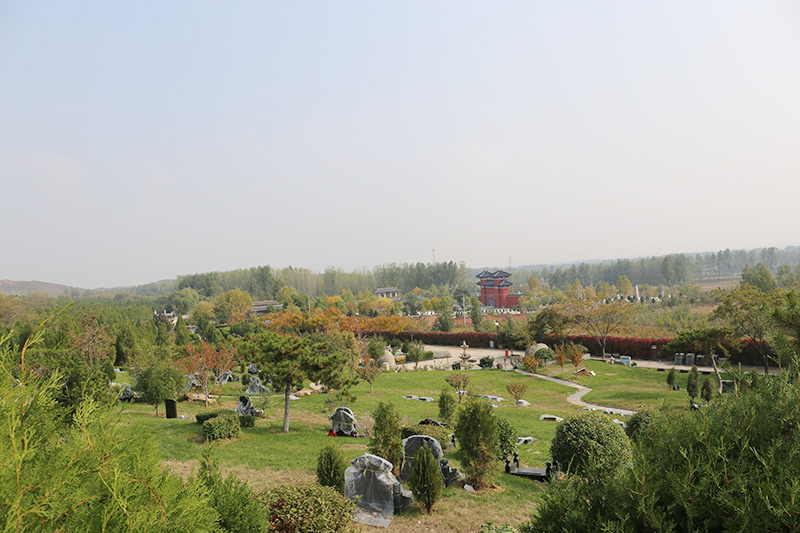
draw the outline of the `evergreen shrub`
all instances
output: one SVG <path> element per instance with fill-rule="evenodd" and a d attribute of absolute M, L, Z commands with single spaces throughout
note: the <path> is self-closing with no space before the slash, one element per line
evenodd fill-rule
<path fill-rule="evenodd" d="M 443 483 L 441 470 L 439 464 L 434 457 L 432 452 L 428 446 L 422 446 L 415 457 L 412 466 L 409 482 L 415 498 L 419 502 L 424 506 L 429 515 L 434 504 L 440 497 L 443 489 Z"/>
<path fill-rule="evenodd" d="M 676 376 L 676 371 L 675 367 L 672 367 L 668 373 L 666 379 L 666 381 L 670 389 L 673 389 L 675 384 Z"/>
<path fill-rule="evenodd" d="M 322 448 L 318 457 L 316 471 L 317 481 L 320 485 L 330 487 L 336 490 L 340 493 L 344 493 L 344 472 L 348 465 L 341 449 L 337 444 L 331 443 Z"/>
<path fill-rule="evenodd" d="M 631 459 L 631 448 L 629 439 L 622 428 L 611 420 L 597 413 L 591 412 L 565 419 L 557 426 L 554 438 L 551 443 L 551 457 L 560 463 L 562 470 L 568 468 L 570 473 L 585 474 L 590 463 L 595 472 L 601 475 L 612 474 Z"/>
<path fill-rule="evenodd" d="M 336 533 L 346 531 L 352 520 L 354 506 L 352 502 L 332 488 L 316 484 L 310 485 L 286 485 L 264 492 L 261 497 L 266 509 L 270 532 L 317 533 Z"/>
<path fill-rule="evenodd" d="M 459 447 L 461 466 L 471 484 L 477 489 L 483 488 L 491 479 L 499 464 L 496 458 L 499 452 L 499 443 L 497 425 L 491 406 L 482 398 L 470 397 L 459 412 L 458 419 L 455 429 L 455 434 Z"/>
<path fill-rule="evenodd" d="M 494 359 L 490 356 L 486 356 L 482 358 L 481 358 L 478 364 L 483 369 L 491 369 L 494 365 Z"/>
<path fill-rule="evenodd" d="M 238 416 L 234 413 L 229 413 L 225 412 L 216 417 L 206 420 L 203 424 L 203 432 L 207 441 L 238 437 L 241 431 L 241 427 Z"/>
<path fill-rule="evenodd" d="M 208 447 L 204 452 L 197 477 L 200 483 L 208 489 L 208 494 L 211 506 L 216 510 L 219 516 L 217 523 L 221 530 L 232 533 L 240 533 L 259 532 L 266 529 L 266 518 L 264 510 L 247 483 L 241 481 L 232 474 L 223 480 L 217 463 L 211 458 L 211 451 Z"/>
<path fill-rule="evenodd" d="M 634 451 L 634 460 L 614 477 L 602 479 L 597 483 L 581 476 L 569 476 L 550 485 L 529 524 L 519 528 L 520 532 L 569 531 L 794 531 L 800 523 L 800 509 L 794 502 L 800 501 L 800 447 L 800 391 L 796 372 L 785 372 L 760 378 L 758 385 L 717 397 L 714 408 L 693 411 L 668 411 L 654 419 L 653 433 L 640 432 Z"/>
<path fill-rule="evenodd" d="M 637 441 L 641 435 L 645 435 L 649 439 L 653 430 L 655 416 L 653 410 L 643 409 L 636 412 L 629 420 L 625 429 L 625 432 L 632 441 Z"/>
<path fill-rule="evenodd" d="M 203 425 L 205 421 L 210 419 L 215 418 L 227 411 L 215 411 L 213 412 L 203 412 L 195 414 L 196 423 Z"/>
<path fill-rule="evenodd" d="M 445 388 L 441 393 L 438 402 L 438 410 L 441 421 L 445 423 L 450 424 L 455 413 L 457 406 L 454 396 Z"/>
<path fill-rule="evenodd" d="M 507 418 L 500 417 L 496 417 L 499 445 L 499 454 L 498 459 L 503 460 L 509 456 L 513 456 L 513 454 L 516 450 L 517 435 L 516 431 Z"/>
<path fill-rule="evenodd" d="M 369 453 L 376 455 L 385 459 L 393 464 L 395 473 L 396 473 L 402 458 L 402 430 L 399 417 L 395 412 L 393 404 L 386 402 L 380 402 L 375 410 L 372 414 L 374 421 L 372 436 L 368 448 Z"/>
<path fill-rule="evenodd" d="M 413 435 L 424 435 L 432 437 L 438 440 L 443 447 L 448 442 L 449 442 L 452 431 L 448 428 L 432 425 L 422 424 L 424 425 L 406 425 L 401 427 L 401 440 L 409 437 Z"/>
<path fill-rule="evenodd" d="M 239 415 L 240 428 L 250 428 L 255 426 L 255 417 L 252 415 Z"/>

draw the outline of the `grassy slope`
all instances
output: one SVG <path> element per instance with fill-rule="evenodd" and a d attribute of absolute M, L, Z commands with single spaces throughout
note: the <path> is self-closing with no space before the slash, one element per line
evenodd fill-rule
<path fill-rule="evenodd" d="M 322 412 L 327 394 L 314 394 L 292 402 L 290 433 L 282 434 L 282 397 L 273 397 L 263 419 L 259 419 L 255 427 L 243 430 L 241 438 L 217 444 L 217 455 L 222 465 L 259 489 L 297 480 L 312 481 L 318 451 L 332 439 L 326 435 L 330 426 L 327 414 Z M 468 371 L 471 393 L 490 394 L 506 398 L 495 411 L 498 415 L 508 418 L 520 436 L 534 436 L 537 440 L 531 445 L 519 447 L 521 462 L 531 466 L 543 466 L 549 458 L 549 443 L 555 432 L 555 423 L 539 421 L 539 415 L 546 413 L 564 417 L 580 413 L 580 409 L 564 401 L 575 389 L 521 374 L 496 370 Z M 543 487 L 534 482 L 500 473 L 496 477 L 497 487 L 474 495 L 453 487 L 445 491 L 443 499 L 431 517 L 415 511 L 395 518 L 390 531 L 475 531 L 485 522 L 517 524 L 528 517 Z M 390 400 L 408 425 L 428 417 L 438 418 L 438 404 L 402 399 L 407 394 L 437 397 L 442 389 L 449 387 L 444 380 L 448 373 L 440 371 L 385 373 L 376 380 L 374 393 L 364 382 L 353 389 L 358 400 L 350 405 L 361 424 L 371 425 L 370 415 L 379 401 Z M 647 369 L 612 366 L 590 361 L 587 366 L 597 372 L 598 376 L 574 379 L 578 382 L 597 389 L 586 400 L 626 407 L 659 406 L 663 400 L 667 406 L 685 406 L 685 393 L 667 391 L 665 373 Z M 177 472 L 188 473 L 202 454 L 203 443 L 200 426 L 192 420 L 164 420 L 163 415 L 155 418 L 153 407 L 141 404 L 126 406 L 122 420 L 136 429 L 147 433 L 156 441 L 163 460 Z M 368 439 L 337 438 L 333 441 L 342 446 L 347 458 L 351 459 L 365 453 Z M 220 402 L 211 408 L 234 408 L 243 386 L 237 383 L 223 386 Z M 526 383 L 529 389 L 524 398 L 532 403 L 531 407 L 515 407 L 505 387 L 510 383 Z M 180 402 L 178 408 L 179 415 L 193 417 L 197 412 L 206 410 L 201 402 Z M 455 450 L 447 450 L 446 455 L 453 465 L 459 466 Z M 560 367 L 550 367 L 547 374 L 560 375 Z M 679 384 L 685 386 L 685 375 L 679 373 Z M 563 374 L 568 376 L 570 367 Z"/>
<path fill-rule="evenodd" d="M 685 390 L 689 373 L 677 373 L 675 383 L 680 386 L 681 391 L 670 391 L 666 383 L 667 371 L 660 372 L 650 368 L 624 366 L 619 364 L 611 365 L 598 361 L 586 361 L 580 365 L 595 372 L 596 376 L 573 376 L 574 369 L 570 364 L 566 365 L 563 374 L 557 365 L 549 365 L 544 374 L 562 378 L 592 388 L 594 391 L 582 397 L 585 402 L 636 410 L 644 407 L 672 409 L 687 408 L 689 397 Z M 701 383 L 705 376 L 701 376 Z"/>

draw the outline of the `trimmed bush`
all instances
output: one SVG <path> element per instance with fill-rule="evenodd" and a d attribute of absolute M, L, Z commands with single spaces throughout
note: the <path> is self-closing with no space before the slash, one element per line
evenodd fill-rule
<path fill-rule="evenodd" d="M 388 331 L 365 331 L 366 334 L 382 335 L 388 338 L 395 338 L 401 341 L 415 340 L 428 344 L 452 346 L 457 347 L 464 341 L 473 348 L 488 348 L 493 340 L 496 347 L 500 344 L 498 334 L 486 332 L 461 332 L 415 331 L 392 332 Z M 647 359 L 653 355 L 652 345 L 656 345 L 656 351 L 667 357 L 671 357 L 672 353 L 663 352 L 663 348 L 673 339 L 660 338 L 606 337 L 606 353 L 617 353 L 637 359 Z M 727 347 L 730 353 L 731 362 L 760 366 L 763 360 L 756 345 L 750 339 L 743 339 L 738 347 Z M 594 337 L 587 335 L 569 335 L 563 340 L 588 347 L 590 355 L 601 355 L 600 347 Z M 539 341 L 550 345 L 561 344 L 561 339 L 551 336 L 543 336 Z M 700 353 L 700 347 L 686 346 L 676 351 Z"/>
<path fill-rule="evenodd" d="M 241 429 L 239 418 L 235 413 L 223 413 L 218 416 L 207 420 L 203 424 L 203 433 L 207 441 L 238 437 L 240 433 Z"/>
<path fill-rule="evenodd" d="M 548 360 L 554 359 L 556 354 L 551 348 L 545 347 L 546 348 L 541 348 L 535 352 L 535 356 L 537 360 L 545 362 Z"/>
<path fill-rule="evenodd" d="M 482 358 L 481 358 L 478 364 L 482 369 L 489 369 L 493 367 L 494 365 L 494 359 L 490 356 L 486 356 Z"/>
<path fill-rule="evenodd" d="M 413 435 L 424 435 L 432 437 L 438 440 L 443 446 L 450 441 L 450 437 L 452 430 L 448 428 L 431 425 L 406 425 L 401 428 L 401 439 L 404 439 Z"/>
<path fill-rule="evenodd" d="M 227 411 L 216 411 L 214 412 L 204 412 L 195 414 L 196 423 L 203 425 L 205 421 L 210 419 L 215 418 Z"/>
<path fill-rule="evenodd" d="M 585 474 L 590 469 L 600 475 L 613 474 L 623 463 L 630 462 L 632 456 L 630 442 L 623 429 L 608 418 L 597 413 L 589 412 L 581 415 L 567 418 L 557 426 L 554 438 L 551 443 L 551 457 L 560 463 L 562 469 L 569 468 L 570 473 Z"/>
<path fill-rule="evenodd" d="M 336 443 L 330 443 L 322 448 L 318 457 L 316 471 L 317 481 L 320 485 L 330 487 L 336 490 L 340 493 L 344 493 L 344 472 L 348 465 L 341 449 Z"/>
<path fill-rule="evenodd" d="M 270 532 L 316 533 L 334 533 L 346 531 L 352 519 L 354 504 L 332 488 L 314 484 L 312 485 L 285 485 L 262 493 L 261 498 L 266 508 Z"/>
<path fill-rule="evenodd" d="M 429 515 L 434 504 L 441 495 L 443 487 L 442 473 L 439 465 L 428 446 L 422 446 L 415 457 L 412 465 L 409 483 L 413 492 L 415 499 L 424 506 Z"/>
<path fill-rule="evenodd" d="M 254 427 L 255 423 L 255 417 L 252 415 L 244 415 L 240 416 L 239 415 L 240 428 L 249 428 Z"/>

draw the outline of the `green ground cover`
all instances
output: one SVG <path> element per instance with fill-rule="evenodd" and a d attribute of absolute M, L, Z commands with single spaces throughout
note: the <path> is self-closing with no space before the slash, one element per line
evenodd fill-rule
<path fill-rule="evenodd" d="M 216 455 L 222 465 L 232 470 L 247 469 L 245 479 L 261 487 L 276 483 L 292 482 L 296 478 L 312 479 L 319 450 L 332 439 L 326 435 L 330 427 L 329 414 L 339 403 L 325 403 L 333 394 L 316 393 L 291 402 L 290 433 L 282 434 L 283 396 L 271 396 L 263 418 L 259 418 L 254 428 L 245 428 L 238 439 L 216 443 Z M 465 371 L 470 379 L 470 394 L 500 396 L 506 400 L 498 403 L 496 414 L 509 420 L 519 435 L 536 437 L 535 443 L 519 447 L 521 464 L 542 467 L 550 460 L 549 447 L 557 424 L 538 420 L 545 413 L 564 417 L 580 413 L 581 409 L 566 402 L 566 397 L 575 392 L 574 388 L 518 373 L 493 370 Z M 438 529 L 446 526 L 446 514 L 467 513 L 461 519 L 472 528 L 448 529 L 454 531 L 474 531 L 487 521 L 516 524 L 526 519 L 543 489 L 539 483 L 503 474 L 501 463 L 495 489 L 474 494 L 452 488 L 445 491 L 439 516 L 427 517 L 416 511 L 397 518 L 391 529 L 395 531 L 416 531 L 419 520 L 428 528 Z M 148 433 L 156 443 L 162 459 L 173 468 L 191 470 L 201 456 L 204 445 L 201 428 L 194 420 L 195 413 L 211 410 L 234 408 L 245 387 L 240 383 L 231 383 L 216 389 L 218 401 L 207 408 L 199 401 L 185 401 L 178 404 L 179 419 L 166 420 L 161 407 L 157 418 L 152 406 L 137 403 L 124 405 L 121 419 L 135 431 Z M 439 397 L 441 390 L 451 388 L 445 381 L 450 371 L 414 371 L 382 373 L 375 382 L 373 393 L 365 382 L 352 389 L 357 401 L 348 404 L 362 426 L 371 426 L 371 414 L 380 401 L 391 401 L 407 425 L 415 424 L 426 417 L 438 419 L 438 403 L 403 399 L 404 395 Z M 597 390 L 586 397 L 587 401 L 632 408 L 667 406 L 677 408 L 686 406 L 686 392 L 670 392 L 665 384 L 666 374 L 653 369 L 633 368 L 588 361 L 587 368 L 595 371 L 597 376 L 571 378 L 577 382 Z M 348 461 L 366 452 L 369 438 L 336 438 Z M 528 388 L 524 397 L 532 406 L 516 407 L 505 387 L 511 383 L 525 383 Z M 449 449 L 444 453 L 454 467 L 459 465 L 457 450 Z M 560 377 L 560 368 L 551 366 L 546 373 Z M 678 374 L 678 383 L 685 388 L 686 374 Z M 124 373 L 117 376 L 120 382 L 129 381 Z M 258 478 L 262 474 L 269 478 L 262 483 Z M 276 475 L 282 472 L 291 473 L 291 477 Z M 572 366 L 563 373 L 568 378 Z"/>
<path fill-rule="evenodd" d="M 595 372 L 596 376 L 575 376 L 573 365 L 566 365 L 562 374 L 559 365 L 550 364 L 546 370 L 539 369 L 538 372 L 570 381 L 594 389 L 582 398 L 586 402 L 634 410 L 645 408 L 682 409 L 688 406 L 689 399 L 686 389 L 688 373 L 676 373 L 675 384 L 680 386 L 681 391 L 671 391 L 666 384 L 668 369 L 664 371 L 643 367 L 630 367 L 619 364 L 611 365 L 595 360 L 587 360 L 579 365 Z M 701 383 L 705 376 L 701 375 Z"/>

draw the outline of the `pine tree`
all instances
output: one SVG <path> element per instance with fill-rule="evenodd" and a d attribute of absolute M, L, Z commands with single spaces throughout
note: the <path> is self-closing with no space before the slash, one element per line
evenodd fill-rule
<path fill-rule="evenodd" d="M 344 493 L 344 472 L 347 467 L 347 463 L 340 447 L 334 443 L 330 443 L 321 450 L 318 458 L 316 471 L 317 481 L 320 485 L 332 487 L 340 493 Z"/>
<path fill-rule="evenodd" d="M 455 435 L 461 449 L 461 466 L 476 489 L 482 488 L 489 480 L 499 464 L 496 458 L 499 452 L 499 444 L 497 424 L 491 406 L 484 399 L 471 397 L 460 410 L 455 431 Z"/>
<path fill-rule="evenodd" d="M 693 366 L 689 374 L 687 381 L 687 385 L 686 389 L 691 399 L 694 400 L 698 396 L 699 388 L 699 376 L 698 371 L 696 366 Z"/>
<path fill-rule="evenodd" d="M 179 316 L 175 326 L 175 345 L 182 348 L 186 346 L 192 339 L 192 335 L 182 317 L 183 316 Z"/>
<path fill-rule="evenodd" d="M 452 423 L 452 418 L 455 413 L 457 405 L 453 396 L 447 389 L 443 389 L 440 395 L 438 403 L 439 403 L 439 416 L 442 421 L 448 424 Z"/>
<path fill-rule="evenodd" d="M 412 489 L 415 499 L 425 506 L 427 513 L 430 514 L 434 504 L 441 496 L 443 485 L 441 470 L 429 447 L 425 445 L 420 448 L 413 461 L 409 483 Z"/>
<path fill-rule="evenodd" d="M 368 448 L 369 452 L 385 459 L 393 464 L 395 473 L 397 472 L 403 454 L 402 445 L 402 429 L 399 416 L 395 412 L 393 405 L 387 402 L 380 402 L 372 415 L 374 420 L 373 435 Z"/>
<path fill-rule="evenodd" d="M 710 402 L 712 398 L 713 394 L 713 388 L 711 382 L 711 376 L 706 376 L 702 383 L 701 392 L 701 396 L 706 403 Z"/>

